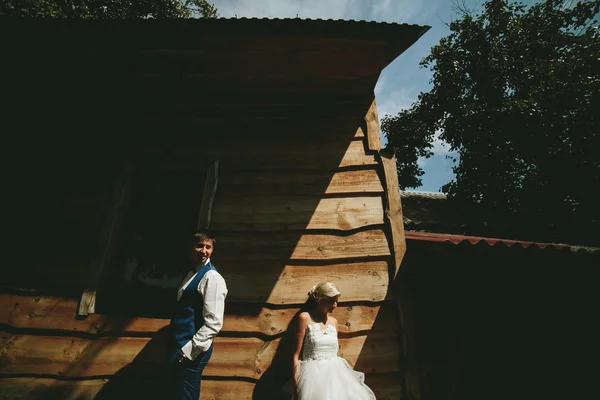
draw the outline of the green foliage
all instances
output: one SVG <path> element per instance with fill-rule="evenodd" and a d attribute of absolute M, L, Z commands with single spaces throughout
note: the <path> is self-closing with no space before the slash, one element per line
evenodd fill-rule
<path fill-rule="evenodd" d="M 91 19 L 126 19 L 149 18 L 161 19 L 182 18 L 214 18 L 218 17 L 217 9 L 206 0 L 188 0 L 184 1 L 176 0 L 56 0 L 4 0 L 0 6 L 0 16 L 17 17 L 39 17 L 62 18 Z"/>
<path fill-rule="evenodd" d="M 456 204 L 465 207 L 477 222 L 499 226 L 519 226 L 519 233 L 527 223 L 553 232 L 556 239 L 569 239 L 567 229 L 580 230 L 585 240 L 585 228 L 597 227 L 600 221 L 600 208 L 591 193 L 600 185 L 600 142 L 598 113 L 600 107 L 600 33 L 594 17 L 600 11 L 600 0 L 577 2 L 550 0 L 529 7 L 504 0 L 494 0 L 484 3 L 482 12 L 478 16 L 462 9 L 462 18 L 449 24 L 451 34 L 440 41 L 420 64 L 433 70 L 433 88 L 420 96 L 408 111 L 404 111 L 394 118 L 385 120 L 383 125 L 391 145 L 397 146 L 404 140 L 405 132 L 430 140 L 436 130 L 459 156 L 459 162 L 453 169 L 457 178 L 442 188 Z"/>
<path fill-rule="evenodd" d="M 409 111 L 403 110 L 395 117 L 386 116 L 382 120 L 381 129 L 386 134 L 388 141 L 388 147 L 394 147 L 396 151 L 398 178 L 400 189 L 419 187 L 423 183 L 419 177 L 425 173 L 417 164 L 419 157 L 429 158 L 433 153 L 429 150 L 432 146 L 432 133 L 429 132 L 427 125 L 423 123 L 420 119 L 409 114 Z"/>

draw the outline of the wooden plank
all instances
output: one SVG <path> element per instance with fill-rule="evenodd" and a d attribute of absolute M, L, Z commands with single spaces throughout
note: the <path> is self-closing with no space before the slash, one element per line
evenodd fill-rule
<path fill-rule="evenodd" d="M 391 230 L 393 247 L 394 271 L 394 278 L 398 273 L 402 260 L 406 250 L 406 245 L 402 212 L 402 208 L 399 188 L 395 154 L 391 154 L 383 151 L 380 154 L 380 159 L 383 167 L 385 179 L 386 203 L 386 212 L 387 222 Z"/>
<path fill-rule="evenodd" d="M 23 400 L 93 400 L 103 387 L 110 380 L 106 379 L 96 379 L 77 381 L 66 381 L 49 378 L 30 378 L 0 378 L 0 385 L 2 392 L 0 399 Z"/>
<path fill-rule="evenodd" d="M 273 170 L 260 173 L 243 171 L 227 171 L 220 173 L 219 180 L 219 202 L 223 201 L 223 195 L 237 194 L 243 196 L 277 195 L 300 196 L 316 196 L 342 194 L 361 194 L 365 193 L 376 194 L 384 192 L 382 184 L 376 168 L 363 170 L 345 170 L 328 172 L 320 171 L 283 171 Z"/>
<path fill-rule="evenodd" d="M 293 50 L 289 48 L 272 49 L 264 47 L 257 49 L 249 49 L 241 48 L 237 51 L 219 52 L 212 53 L 208 59 L 205 55 L 172 53 L 168 55 L 145 52 L 136 54 L 136 73 L 171 73 L 198 74 L 206 77 L 219 76 L 228 76 L 232 78 L 240 75 L 240 65 L 244 65 L 243 75 L 258 77 L 281 76 L 282 70 L 291 76 L 298 75 L 309 81 L 317 77 L 329 77 L 349 75 L 354 79 L 361 78 L 374 78 L 381 64 L 372 57 L 376 55 L 371 49 L 366 51 L 371 57 L 364 54 L 358 54 L 354 51 L 336 51 L 315 49 L 312 45 L 310 49 L 306 48 Z M 290 58 L 297 62 L 290 63 Z"/>
<path fill-rule="evenodd" d="M 203 143 L 198 144 L 190 143 L 173 148 L 165 148 L 165 146 L 148 147 L 145 152 L 160 168 L 167 170 L 204 170 L 203 159 L 220 159 L 219 170 L 255 171 L 276 170 L 274 171 L 289 170 L 295 171 L 304 170 L 336 171 L 340 168 L 363 166 L 374 166 L 378 164 L 374 155 L 366 154 L 362 140 L 352 140 L 350 133 L 350 137 L 333 140 L 308 140 L 292 142 L 269 138 L 262 140 L 258 138 L 251 142 L 234 138 L 227 141 L 221 138 L 206 139 Z"/>
<path fill-rule="evenodd" d="M 85 254 L 68 254 L 62 253 L 61 259 L 45 259 L 33 265 L 26 271 L 16 271 L 13 275 L 3 278 L 3 283 L 11 287 L 34 288 L 41 290 L 47 290 L 53 293 L 66 293 L 71 294 L 76 293 L 80 296 L 90 278 L 88 273 L 90 253 Z M 77 253 L 82 249 L 77 249 Z"/>
<path fill-rule="evenodd" d="M 306 301 L 308 289 L 321 280 L 334 280 L 345 294 L 344 301 L 351 303 L 358 301 L 381 301 L 385 299 L 389 288 L 389 264 L 387 259 L 381 260 L 345 262 L 317 265 L 304 262 L 291 264 L 284 260 L 244 260 L 242 254 L 237 258 L 222 258 L 212 257 L 214 264 L 226 280 L 229 291 L 227 302 L 285 304 L 302 304 Z M 169 278 L 162 276 L 154 278 L 146 278 L 151 271 L 140 271 L 140 278 L 137 283 L 143 285 L 149 290 L 154 290 L 156 294 L 161 293 L 165 296 L 172 295 L 184 276 Z"/>
<path fill-rule="evenodd" d="M 216 194 L 218 182 L 218 172 L 219 160 L 215 160 L 209 167 L 206 175 L 203 195 L 200 208 L 197 226 L 197 230 L 205 230 L 209 228 L 211 223 L 214 199 Z"/>
<path fill-rule="evenodd" d="M 76 319 L 77 299 L 52 296 L 32 296 L 13 294 L 0 294 L 0 323 L 19 329 L 36 329 L 42 331 L 63 331 L 66 336 L 71 332 L 75 335 L 87 334 L 100 336 L 145 335 L 149 337 L 161 329 L 169 325 L 169 319 L 127 317 L 123 316 L 94 314 L 85 319 Z M 259 304 L 235 303 L 227 302 L 222 335 L 245 333 L 268 335 L 277 335 L 286 330 L 293 316 L 299 312 L 300 308 L 294 307 L 281 309 L 264 307 Z M 334 310 L 333 315 L 338 319 L 341 334 L 353 334 L 364 331 L 395 331 L 396 305 L 387 301 L 380 304 L 370 306 L 345 303 Z"/>
<path fill-rule="evenodd" d="M 381 197 L 323 198 L 304 198 L 275 196 L 265 197 L 254 197 L 233 195 L 219 198 L 219 202 L 215 206 L 213 218 L 213 228 L 218 230 L 239 231 L 266 231 L 314 229 L 350 230 L 372 225 L 383 225 L 383 202 Z"/>
<path fill-rule="evenodd" d="M 421 376 L 416 357 L 416 336 L 414 314 L 414 306 L 410 288 L 398 273 L 406 248 L 404 228 L 402 214 L 402 208 L 397 173 L 395 152 L 385 151 L 380 151 L 380 158 L 384 171 L 386 195 L 386 213 L 388 225 L 392 235 L 393 247 L 392 252 L 393 256 L 394 278 L 392 285 L 393 296 L 397 303 L 403 352 L 403 366 L 402 373 L 407 400 L 421 400 Z"/>
<path fill-rule="evenodd" d="M 106 399 L 108 394 L 118 393 L 117 399 L 121 399 L 130 394 L 147 398 L 161 398 L 156 395 L 161 393 L 167 388 L 161 387 L 162 381 L 159 376 L 155 379 L 150 378 L 135 380 L 131 378 L 117 379 L 92 379 L 72 381 L 47 378 L 0 378 L 0 386 L 2 390 L 2 399 L 22 400 L 93 400 L 99 395 Z M 233 380 L 214 380 L 209 377 L 205 377 L 202 382 L 202 387 L 200 400 L 252 400 L 256 384 L 252 382 Z M 366 374 L 366 383 L 374 392 L 378 400 L 396 400 L 401 398 L 401 379 L 398 374 Z M 282 388 L 275 382 L 269 387 L 269 392 L 275 394 Z"/>
<path fill-rule="evenodd" d="M 229 53 L 246 52 L 281 52 L 295 52 L 300 49 L 304 52 L 310 53 L 315 51 L 320 52 L 343 52 L 339 56 L 348 57 L 348 61 L 357 61 L 362 58 L 382 57 L 389 49 L 389 43 L 385 40 L 368 39 L 356 37 L 328 37 L 320 36 L 316 41 L 312 36 L 300 35 L 246 35 L 242 36 L 216 35 L 205 36 L 196 34 L 189 38 L 175 41 L 179 46 L 175 48 L 152 48 L 152 46 L 144 46 L 139 53 L 149 55 L 178 56 L 188 56 L 201 57 L 205 55 L 212 55 L 214 51 L 221 57 L 230 57 Z M 227 48 L 227 52 L 218 51 Z M 174 35 L 178 40 L 180 35 Z"/>
<path fill-rule="evenodd" d="M 236 97 L 229 94 L 224 98 L 222 92 L 200 97 L 194 96 L 185 88 L 175 93 L 181 96 L 175 99 L 161 97 L 157 92 L 161 92 L 165 96 L 173 96 L 173 88 L 154 88 L 150 89 L 141 87 L 140 91 L 148 93 L 140 113 L 142 117 L 147 116 L 153 118 L 176 119 L 196 118 L 200 116 L 211 118 L 230 117 L 240 119 L 272 119 L 287 118 L 291 119 L 323 117 L 327 115 L 333 117 L 344 116 L 349 117 L 358 110 L 361 103 L 361 96 L 355 95 L 338 96 L 341 101 L 332 96 L 316 96 L 311 93 L 286 93 L 272 93 L 266 98 L 255 93 L 253 98 L 246 93 L 236 91 Z M 215 81 L 208 84 L 213 85 Z"/>
<path fill-rule="evenodd" d="M 250 267 L 244 264 L 231 264 L 219 262 L 219 270 L 226 280 L 229 289 L 228 302 L 266 302 L 272 304 L 303 304 L 307 299 L 307 293 L 313 285 L 321 281 L 334 281 L 342 293 L 342 301 L 352 302 L 359 301 L 383 301 L 388 291 L 389 277 L 389 267 L 387 261 L 372 261 L 316 266 L 285 265 L 283 268 L 277 264 L 264 263 L 263 266 Z M 254 271 L 250 275 L 247 271 Z"/>
<path fill-rule="evenodd" d="M 388 374 L 366 374 L 365 379 L 365 383 L 373 390 L 377 400 L 394 400 L 403 399 L 402 375 L 398 373 L 390 373 Z"/>
<path fill-rule="evenodd" d="M 154 339 L 144 338 L 104 337 L 93 340 L 69 337 L 51 336 L 15 335 L 5 332 L 0 332 L 0 341 L 3 351 L 0 372 L 4 377 L 21 374 L 53 376 L 65 378 L 107 376 L 115 374 L 133 362 L 144 367 L 146 373 L 155 373 L 163 367 L 166 339 L 166 335 L 157 335 Z M 267 370 L 273 361 L 280 339 L 266 342 L 256 338 L 237 338 L 217 337 L 214 343 L 214 353 L 203 375 L 209 377 L 225 377 L 232 376 L 259 379 Z M 384 332 L 339 339 L 340 347 L 339 355 L 347 359 L 351 365 L 358 363 L 363 372 L 389 373 L 399 371 L 400 361 L 400 349 L 395 332 Z M 276 376 L 280 371 L 274 371 Z"/>
<path fill-rule="evenodd" d="M 301 310 L 297 307 L 281 309 L 262 307 L 253 312 L 248 312 L 248 305 L 232 304 L 227 304 L 223 332 L 256 332 L 268 334 L 277 334 L 287 330 L 292 318 Z M 393 332 L 397 331 L 396 314 L 396 306 L 391 302 L 384 302 L 379 305 L 372 306 L 343 304 L 334 310 L 333 315 L 339 322 L 341 336 L 367 331 L 374 332 Z"/>
<path fill-rule="evenodd" d="M 105 274 L 112 257 L 112 253 L 118 236 L 123 213 L 129 199 L 131 183 L 132 169 L 131 165 L 126 167 L 122 177 L 117 183 L 113 194 L 112 205 L 107 215 L 104 227 L 101 234 L 99 242 L 90 267 L 90 277 L 89 282 L 81 297 L 77 315 L 87 315 L 95 312 L 96 295 L 97 291 L 102 284 L 102 280 Z"/>
<path fill-rule="evenodd" d="M 381 143 L 379 122 L 377 113 L 376 100 L 374 99 L 365 117 L 366 129 L 367 130 L 368 146 L 369 150 L 374 151 L 379 151 L 382 147 Z"/>
<path fill-rule="evenodd" d="M 367 91 L 372 91 L 377 79 L 375 76 L 354 78 L 339 75 L 321 79 L 309 79 L 299 76 L 294 77 L 273 75 L 268 77 L 235 76 L 224 74 L 213 74 L 209 76 L 202 74 L 188 74 L 182 79 L 157 73 L 137 73 L 135 78 L 136 88 L 146 88 L 159 89 L 155 92 L 170 92 L 163 89 L 167 86 L 176 84 L 176 89 L 185 90 L 192 89 L 199 90 L 204 89 L 206 93 L 216 93 L 231 92 L 247 94 L 260 93 L 266 93 L 279 95 L 292 93 L 311 94 L 318 96 L 324 93 L 336 93 L 352 95 L 364 95 Z M 144 98 L 138 93 L 133 91 L 132 98 Z M 358 114 L 347 112 L 346 117 L 351 118 Z M 225 122 L 229 119 L 223 114 Z M 236 119 L 235 115 L 229 117 Z M 324 108 L 319 112 L 324 113 Z M 303 117 L 311 117 L 310 114 Z"/>
<path fill-rule="evenodd" d="M 279 233 L 271 233 L 251 236 L 233 233 L 219 235 L 218 250 L 215 250 L 214 258 L 218 265 L 224 266 L 222 260 L 233 260 L 238 263 L 242 263 L 254 261 L 265 262 L 269 260 L 275 260 L 285 262 L 289 260 L 332 260 L 371 257 L 383 257 L 391 255 L 385 234 L 382 229 L 373 229 L 342 236 L 322 234 L 307 234 L 287 232 Z"/>
<path fill-rule="evenodd" d="M 146 398 L 168 398 L 163 376 L 151 377 L 113 379 L 93 379 L 77 381 L 67 381 L 48 378 L 0 378 L 0 386 L 2 390 L 1 399 L 20 400 L 93 400 L 98 396 L 103 399 Z M 221 381 L 208 378 L 202 381 L 200 400 L 218 399 L 223 400 L 252 400 L 255 383 L 236 380 Z"/>

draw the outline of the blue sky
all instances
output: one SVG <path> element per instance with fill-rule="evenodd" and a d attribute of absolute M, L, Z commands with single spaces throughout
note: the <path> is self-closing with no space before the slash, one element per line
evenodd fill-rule
<path fill-rule="evenodd" d="M 419 67 L 420 60 L 428 54 L 431 47 L 439 42 L 441 38 L 450 34 L 445 24 L 458 17 L 452 9 L 453 0 L 209 0 L 217 7 L 221 17 L 311 18 L 377 21 L 428 25 L 432 28 L 406 51 L 383 70 L 375 89 L 380 120 L 386 114 L 395 115 L 400 111 L 409 107 L 416 100 L 419 93 L 430 89 L 431 71 Z M 442 142 L 436 139 L 433 150 L 435 155 L 428 159 L 420 159 L 419 163 L 425 172 L 422 186 L 415 189 L 422 191 L 439 191 L 442 185 L 453 179 L 452 161 L 446 158 L 450 149 Z M 482 0 L 458 0 L 456 2 L 463 3 L 470 9 L 481 10 Z"/>

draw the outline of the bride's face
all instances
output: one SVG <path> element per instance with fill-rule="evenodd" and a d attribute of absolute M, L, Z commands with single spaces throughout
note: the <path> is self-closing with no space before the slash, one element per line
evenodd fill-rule
<path fill-rule="evenodd" d="M 319 301 L 319 306 L 323 311 L 331 313 L 337 307 L 337 303 L 339 298 L 339 296 L 335 296 L 337 297 L 323 299 Z"/>

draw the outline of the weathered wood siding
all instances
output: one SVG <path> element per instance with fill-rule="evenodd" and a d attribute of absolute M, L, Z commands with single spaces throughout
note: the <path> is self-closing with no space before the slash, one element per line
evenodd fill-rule
<path fill-rule="evenodd" d="M 201 399 L 224 399 L 277 398 L 290 374 L 289 341 L 286 329 L 305 301 L 310 286 L 324 280 L 334 281 L 342 291 L 341 303 L 334 313 L 340 323 L 340 354 L 365 375 L 379 399 L 399 399 L 402 390 L 403 352 L 400 338 L 398 306 L 390 290 L 403 251 L 404 239 L 396 236 L 388 218 L 401 210 L 390 211 L 389 184 L 379 154 L 378 138 L 345 121 L 332 131 L 331 125 L 315 121 L 308 133 L 291 126 L 289 132 L 277 132 L 267 129 L 261 134 L 205 134 L 159 144 L 143 143 L 136 150 L 138 164 L 188 183 L 196 197 L 208 163 L 219 159 L 218 185 L 211 216 L 211 228 L 219 237 L 212 260 L 227 281 L 229 290 L 224 329 L 216 340 L 213 356 L 205 371 Z M 94 192 L 68 194 L 69 218 L 80 222 L 80 235 L 91 245 L 72 249 L 66 245 L 50 263 L 43 263 L 29 271 L 34 278 L 13 286 L 41 288 L 40 295 L 15 291 L 0 293 L 0 387 L 13 398 L 58 398 L 65 399 L 118 398 L 133 387 L 148 386 L 152 395 L 161 390 L 157 383 L 162 375 L 166 318 L 145 318 L 134 315 L 92 314 L 84 319 L 75 319 L 78 296 L 89 278 L 89 258 L 103 226 L 103 218 L 111 205 L 107 189 Z M 173 209 L 158 210 L 154 217 L 166 219 Z M 110 281 L 106 287 L 102 295 L 110 296 Z M 371 130 L 377 120 L 366 121 Z M 198 214 L 189 216 L 194 223 Z"/>

